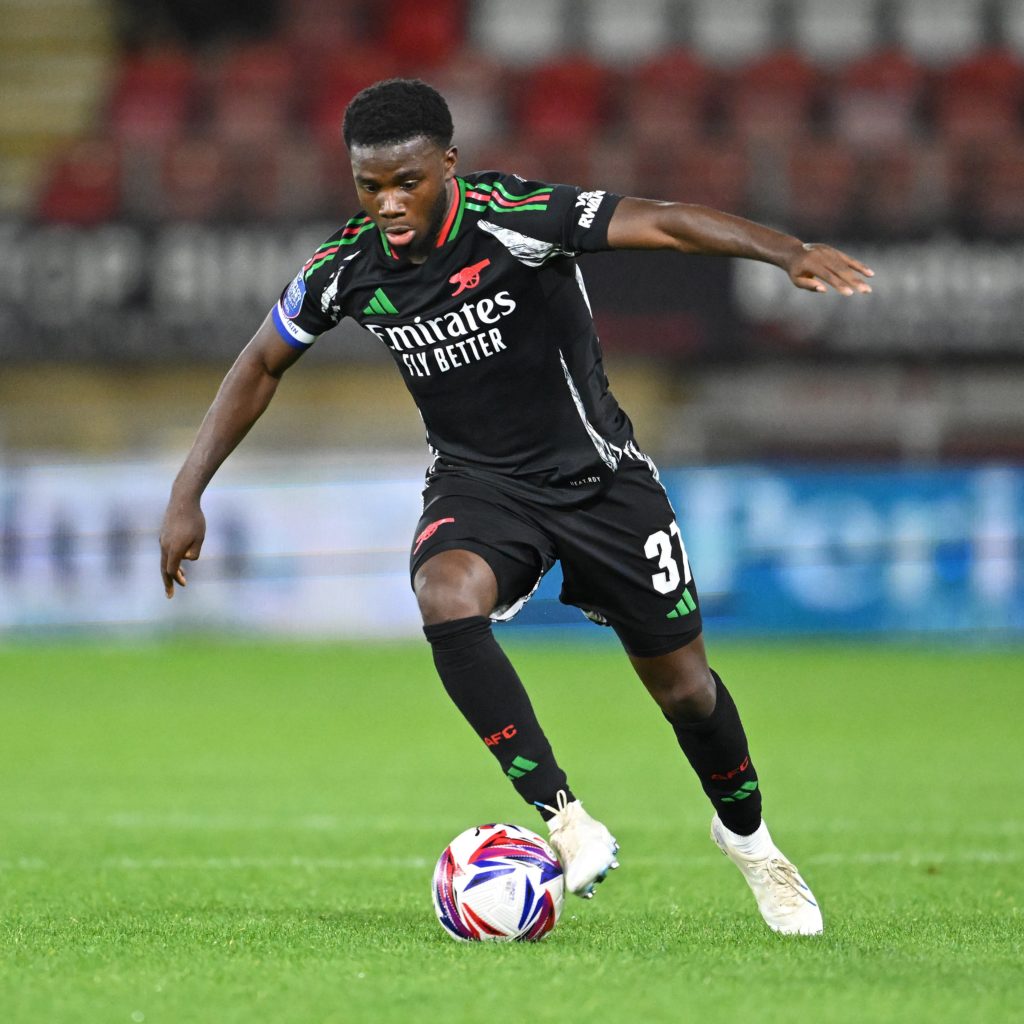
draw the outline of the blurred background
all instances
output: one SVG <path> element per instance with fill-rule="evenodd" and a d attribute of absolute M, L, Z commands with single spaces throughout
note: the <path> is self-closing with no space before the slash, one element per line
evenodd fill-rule
<path fill-rule="evenodd" d="M 405 570 L 425 462 L 421 423 L 384 351 L 358 327 L 336 329 L 290 372 L 272 407 L 208 491 L 209 540 L 186 593 L 168 605 L 158 580 L 157 529 L 171 481 L 222 375 L 304 259 L 356 207 L 339 127 L 345 104 L 367 83 L 393 75 L 425 77 L 449 98 L 464 170 L 493 168 L 632 194 L 707 204 L 838 245 L 875 267 L 874 296 L 847 300 L 798 292 L 779 270 L 759 264 L 660 254 L 604 254 L 583 259 L 613 388 L 658 464 L 679 514 L 708 620 L 722 632 L 916 634 L 1019 641 L 1024 624 L 1024 0 L 309 0 L 0 0 L 0 626 L 8 635 L 69 630 L 221 629 L 342 636 L 417 635 L 419 625 Z M 555 571 L 513 629 L 575 629 L 579 614 L 558 606 Z"/>

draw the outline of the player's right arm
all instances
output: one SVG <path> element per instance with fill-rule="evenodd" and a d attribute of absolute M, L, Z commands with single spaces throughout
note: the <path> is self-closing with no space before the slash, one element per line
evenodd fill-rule
<path fill-rule="evenodd" d="M 203 492 L 217 470 L 267 408 L 283 374 L 301 355 L 304 349 L 285 343 L 270 314 L 242 351 L 225 377 L 201 425 L 191 449 L 174 482 L 160 532 L 161 570 L 166 596 L 173 597 L 175 583 L 185 587 L 186 578 L 180 562 L 198 559 L 205 535 L 205 520 L 200 503 Z"/>

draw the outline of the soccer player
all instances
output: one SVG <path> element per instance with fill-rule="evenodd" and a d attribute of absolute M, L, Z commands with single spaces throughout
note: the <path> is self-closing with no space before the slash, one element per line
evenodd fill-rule
<path fill-rule="evenodd" d="M 492 635 L 491 623 L 513 617 L 557 559 L 565 575 L 561 600 L 615 631 L 634 669 L 667 720 L 713 806 L 711 837 L 744 874 L 767 925 L 781 934 L 816 934 L 822 931 L 821 913 L 807 884 L 774 844 L 761 815 L 761 788 L 734 699 L 706 660 L 698 595 L 676 518 L 653 464 L 634 438 L 632 424 L 609 390 L 577 254 L 612 249 L 658 249 L 756 259 L 778 265 L 798 288 L 849 295 L 869 292 L 870 268 L 829 246 L 812 244 L 734 216 L 699 206 L 632 198 L 493 171 L 458 175 L 451 117 L 442 95 L 418 80 L 388 80 L 364 89 L 349 105 L 342 126 L 361 210 L 312 253 L 227 374 L 172 488 L 161 534 L 161 570 L 167 597 L 186 582 L 181 561 L 198 559 L 206 527 L 199 499 L 215 472 L 267 407 L 284 372 L 322 335 L 347 316 L 365 326 L 388 349 L 423 418 L 432 459 L 410 551 L 410 575 L 436 668 L 446 691 L 522 797 L 545 817 L 570 890 L 586 898 L 617 862 L 618 844 L 607 828 L 582 809 L 550 747 L 515 670 Z"/>

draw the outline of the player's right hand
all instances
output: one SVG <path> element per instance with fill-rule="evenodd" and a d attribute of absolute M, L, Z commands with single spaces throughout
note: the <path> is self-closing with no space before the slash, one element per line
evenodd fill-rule
<path fill-rule="evenodd" d="M 165 513 L 160 534 L 161 562 L 161 573 L 167 599 L 173 598 L 175 582 L 183 588 L 187 585 L 186 577 L 181 565 L 181 560 L 198 560 L 205 536 L 206 528 L 205 517 L 198 503 L 184 505 L 172 499 Z"/>

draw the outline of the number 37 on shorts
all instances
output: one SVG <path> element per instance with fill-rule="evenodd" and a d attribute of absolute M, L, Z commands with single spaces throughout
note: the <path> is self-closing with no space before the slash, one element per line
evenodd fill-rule
<path fill-rule="evenodd" d="M 668 594 L 691 582 L 692 576 L 686 550 L 677 524 L 674 520 L 667 530 L 657 530 L 647 538 L 644 547 L 644 555 L 651 560 L 656 560 L 658 571 L 651 574 L 651 581 L 654 588 L 659 594 Z M 678 548 L 678 561 L 676 547 Z"/>

